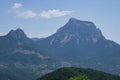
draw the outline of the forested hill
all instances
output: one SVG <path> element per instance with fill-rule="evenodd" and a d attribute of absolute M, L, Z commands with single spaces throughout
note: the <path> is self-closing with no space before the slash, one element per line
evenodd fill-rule
<path fill-rule="evenodd" d="M 91 69 L 87 68 L 88 69 L 82 68 L 68 67 L 64 67 L 66 68 L 61 68 L 53 72 L 49 73 L 38 79 L 36 80 L 120 80 L 120 77 L 115 75 L 110 74 L 103 72 Z"/>

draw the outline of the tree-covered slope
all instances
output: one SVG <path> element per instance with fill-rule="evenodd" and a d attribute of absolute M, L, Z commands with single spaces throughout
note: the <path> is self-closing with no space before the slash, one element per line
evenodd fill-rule
<path fill-rule="evenodd" d="M 36 80 L 120 80 L 120 77 L 115 75 L 110 74 L 103 72 L 91 69 L 86 68 L 88 69 L 82 68 L 68 67 L 64 67 L 66 68 L 61 68 L 53 72 L 49 73 L 38 79 Z"/>

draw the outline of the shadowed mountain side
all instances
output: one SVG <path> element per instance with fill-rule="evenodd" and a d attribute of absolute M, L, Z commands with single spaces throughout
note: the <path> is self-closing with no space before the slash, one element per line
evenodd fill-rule
<path fill-rule="evenodd" d="M 39 76 L 49 72 L 64 65 L 63 62 L 60 61 L 52 58 L 48 56 L 44 53 L 39 50 L 39 46 L 33 41 L 25 35 L 25 34 L 22 29 L 18 29 L 16 30 L 11 30 L 7 35 L 3 36 L 0 37 L 0 73 L 0 80 L 33 80 L 35 79 Z M 4 76 L 1 76 L 3 74 Z M 5 77 L 4 77 L 5 75 L 7 76 Z"/>

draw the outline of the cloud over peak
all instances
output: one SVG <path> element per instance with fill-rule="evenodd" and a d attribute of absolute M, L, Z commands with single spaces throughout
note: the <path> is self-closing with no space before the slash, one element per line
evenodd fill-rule
<path fill-rule="evenodd" d="M 53 10 L 43 11 L 40 13 L 40 16 L 44 18 L 48 18 L 59 17 L 71 14 L 73 11 L 66 11 L 64 10 L 62 11 L 54 9 Z"/>

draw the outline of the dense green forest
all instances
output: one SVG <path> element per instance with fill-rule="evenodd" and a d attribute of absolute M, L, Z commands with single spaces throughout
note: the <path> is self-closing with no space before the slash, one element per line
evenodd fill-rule
<path fill-rule="evenodd" d="M 68 67 L 64 67 L 66 68 L 61 68 L 53 72 L 47 74 L 42 77 L 37 79 L 38 80 L 120 80 L 120 76 L 114 75 L 107 73 L 95 70 L 87 68 L 88 69 L 82 68 Z"/>

